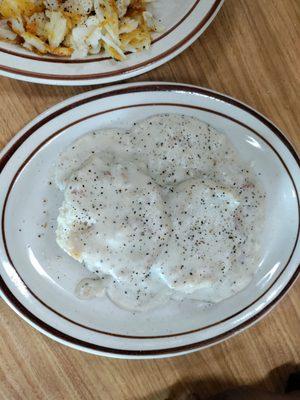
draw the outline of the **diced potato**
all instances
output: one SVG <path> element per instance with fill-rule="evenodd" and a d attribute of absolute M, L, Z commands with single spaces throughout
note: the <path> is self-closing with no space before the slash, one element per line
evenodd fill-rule
<path fill-rule="evenodd" d="M 127 9 L 131 2 L 131 0 L 117 0 L 117 4 L 119 16 L 121 18 L 125 16 L 127 11 Z"/>
<path fill-rule="evenodd" d="M 26 32 L 21 35 L 25 42 L 29 45 L 30 45 L 37 50 L 42 54 L 46 54 L 48 52 L 48 48 L 46 44 L 40 39 L 36 36 L 27 32 Z"/>
<path fill-rule="evenodd" d="M 72 13 L 83 15 L 89 15 L 93 8 L 93 0 L 66 0 L 63 5 L 64 9 L 65 10 Z"/>
<path fill-rule="evenodd" d="M 34 34 L 41 38 L 43 40 L 47 40 L 47 33 L 46 28 L 47 20 L 46 16 L 44 12 L 40 12 L 42 13 L 36 13 L 34 14 L 30 17 L 26 19 L 26 30 L 30 33 Z"/>
<path fill-rule="evenodd" d="M 23 24 L 23 20 L 19 17 L 17 18 L 8 20 L 8 24 L 13 31 L 14 32 L 19 35 L 20 35 L 25 32 L 24 26 Z"/>
<path fill-rule="evenodd" d="M 129 33 L 133 31 L 138 28 L 139 23 L 137 20 L 126 17 L 124 18 L 123 18 L 122 22 L 120 25 L 119 34 L 125 33 Z"/>
<path fill-rule="evenodd" d="M 53 55 L 65 57 L 70 57 L 72 55 L 73 51 L 73 49 L 71 48 L 63 47 L 60 47 L 56 48 L 49 48 L 49 53 L 53 54 Z"/>
<path fill-rule="evenodd" d="M 45 4 L 47 10 L 53 11 L 57 11 L 59 7 L 60 3 L 60 1 L 58 0 L 44 0 Z"/>
<path fill-rule="evenodd" d="M 17 34 L 12 31 L 7 24 L 7 22 L 6 20 L 2 20 L 1 22 L 0 20 L 0 38 L 6 40 L 11 41 L 15 41 L 17 38 Z"/>
<path fill-rule="evenodd" d="M 3 0 L 0 4 L 0 14 L 5 18 L 15 18 L 22 15 L 26 16 L 30 16 L 31 15 L 35 12 L 40 11 L 43 7 L 40 2 L 37 2 L 33 0 Z"/>
<path fill-rule="evenodd" d="M 60 11 L 46 11 L 46 15 L 49 19 L 49 22 L 46 23 L 45 31 L 46 29 L 48 41 L 51 48 L 56 48 L 60 46 L 68 32 L 67 24 L 67 20 Z"/>

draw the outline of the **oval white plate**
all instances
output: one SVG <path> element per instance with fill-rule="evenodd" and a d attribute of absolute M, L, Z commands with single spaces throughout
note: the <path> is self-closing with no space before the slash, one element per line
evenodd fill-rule
<path fill-rule="evenodd" d="M 267 312 L 285 293 L 297 276 L 300 258 L 299 231 L 299 202 L 300 180 L 299 160 L 292 147 L 280 131 L 269 121 L 257 112 L 236 100 L 209 90 L 187 85 L 159 83 L 141 83 L 121 85 L 97 90 L 74 97 L 52 108 L 37 118 L 20 132 L 3 151 L 0 163 L 0 206 L 2 222 L 2 232 L 0 240 L 0 261 L 2 297 L 16 312 L 37 329 L 56 340 L 76 348 L 98 354 L 119 357 L 161 357 L 189 352 L 217 343 L 253 323 Z M 230 139 L 245 162 L 252 162 L 254 170 L 259 173 L 267 194 L 266 228 L 261 240 L 263 250 L 257 273 L 249 286 L 243 291 L 229 299 L 208 309 L 201 309 L 197 302 L 183 303 L 172 303 L 160 309 L 135 314 L 119 309 L 107 299 L 81 301 L 74 296 L 74 287 L 80 279 L 87 276 L 87 271 L 78 263 L 65 254 L 56 244 L 54 233 L 58 209 L 63 197 L 52 183 L 53 166 L 59 152 L 77 138 L 94 129 L 106 127 L 130 127 L 133 122 L 161 112 L 173 112 L 196 116 L 226 134 Z"/>
<path fill-rule="evenodd" d="M 176 56 L 194 42 L 204 31 L 212 21 L 221 7 L 224 0 L 157 0 L 153 5 L 153 13 L 161 22 L 164 27 L 164 33 L 156 35 L 150 50 L 129 55 L 127 60 L 119 62 L 99 56 L 93 56 L 80 60 L 74 60 L 34 55 L 19 46 L 8 43 L 0 42 L 0 74 L 13 78 L 38 83 L 57 85 L 86 85 L 101 84 L 123 80 L 144 73 L 161 65 Z"/>

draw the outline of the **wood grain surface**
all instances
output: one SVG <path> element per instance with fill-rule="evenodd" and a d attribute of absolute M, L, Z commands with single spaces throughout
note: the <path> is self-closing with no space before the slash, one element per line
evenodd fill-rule
<path fill-rule="evenodd" d="M 4 302 L 0 300 L 0 399 L 11 400 L 61 399 L 84 400 L 88 399 L 113 400 L 125 399 L 146 400 L 181 399 L 185 394 L 198 393 L 203 399 L 224 389 L 238 385 L 253 385 L 273 391 L 281 391 L 288 374 L 300 365 L 300 279 L 272 312 L 255 326 L 219 345 L 191 355 L 161 360 L 137 361 L 115 360 L 89 355 L 65 347 L 40 334 L 19 318 Z M 227 0 L 214 22 L 195 44 L 174 60 L 156 70 L 135 79 L 135 81 L 152 80 L 183 82 L 208 87 L 235 97 L 254 107 L 272 120 L 286 133 L 300 152 L 300 113 L 299 104 L 300 82 L 300 0 Z M 52 105 L 71 96 L 90 89 L 86 87 L 79 88 L 49 87 L 0 78 L 0 147 L 4 146 L 25 124 Z"/>

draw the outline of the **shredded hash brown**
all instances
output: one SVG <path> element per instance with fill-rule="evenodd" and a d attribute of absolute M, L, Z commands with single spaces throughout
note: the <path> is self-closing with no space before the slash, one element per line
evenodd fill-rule
<path fill-rule="evenodd" d="M 90 54 L 103 54 L 119 61 L 124 60 L 127 52 L 137 52 L 150 47 L 152 39 L 152 33 L 161 30 L 157 22 L 147 8 L 147 4 L 154 0 L 0 0 L 0 40 L 8 41 L 21 45 L 30 51 L 40 54 L 52 54 L 58 56 L 77 58 L 83 58 Z"/>

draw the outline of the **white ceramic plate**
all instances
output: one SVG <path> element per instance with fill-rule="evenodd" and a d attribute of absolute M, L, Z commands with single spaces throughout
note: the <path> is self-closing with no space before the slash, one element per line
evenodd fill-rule
<path fill-rule="evenodd" d="M 159 83 L 140 83 L 115 86 L 86 93 L 70 99 L 52 108 L 37 118 L 22 130 L 2 152 L 0 163 L 0 206 L 2 222 L 2 231 L 0 239 L 0 255 L 1 287 L 3 299 L 21 316 L 33 326 L 50 337 L 75 348 L 98 354 L 126 358 L 160 357 L 190 352 L 216 343 L 250 325 L 267 312 L 285 293 L 297 276 L 300 258 L 299 229 L 299 202 L 300 180 L 299 160 L 293 148 L 280 131 L 269 121 L 257 112 L 236 100 L 209 90 L 187 85 Z M 59 206 L 62 200 L 62 195 L 51 182 L 53 165 L 59 152 L 77 138 L 94 129 L 106 127 L 130 127 L 133 122 L 161 112 L 176 112 L 195 116 L 228 135 L 230 139 L 245 162 L 252 162 L 255 170 L 260 173 L 267 195 L 267 207 L 266 226 L 262 239 L 263 250 L 257 272 L 251 284 L 244 290 L 231 298 L 205 310 L 201 309 L 197 302 L 183 303 L 172 303 L 160 309 L 135 314 L 119 309 L 107 299 L 81 301 L 74 296 L 74 287 L 80 279 L 87 276 L 87 271 L 78 263 L 65 254 L 56 244 L 54 231 Z"/>
<path fill-rule="evenodd" d="M 163 33 L 156 36 L 150 50 L 139 53 L 129 55 L 126 61 L 118 62 L 98 56 L 91 56 L 82 60 L 74 60 L 43 56 L 39 56 L 29 52 L 19 46 L 8 43 L 0 42 L 0 74 L 13 78 L 32 82 L 56 85 L 85 85 L 100 84 L 119 81 L 133 77 L 153 69 L 172 59 L 195 41 L 204 31 L 212 21 L 221 7 L 224 0 L 157 0 L 153 6 L 153 13 L 161 22 L 165 29 Z"/>

